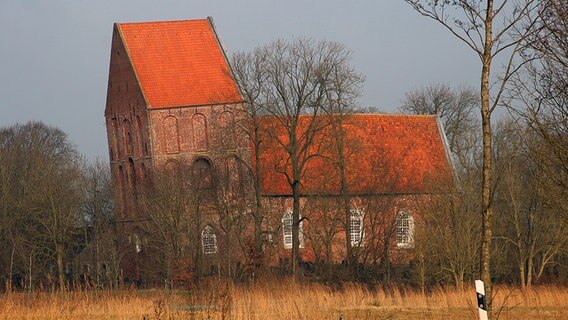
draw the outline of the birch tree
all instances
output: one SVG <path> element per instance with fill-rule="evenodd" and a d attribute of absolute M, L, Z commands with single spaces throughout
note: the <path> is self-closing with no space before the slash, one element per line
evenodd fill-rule
<path fill-rule="evenodd" d="M 420 14 L 437 22 L 463 43 L 480 59 L 480 93 L 483 149 L 481 197 L 482 210 L 482 236 L 480 270 L 481 278 L 485 284 L 489 310 L 491 315 L 492 284 L 491 275 L 491 245 L 493 237 L 493 185 L 492 130 L 491 125 L 492 115 L 499 105 L 507 82 L 522 66 L 523 62 L 517 63 L 519 55 L 526 46 L 525 40 L 538 31 L 537 22 L 539 18 L 541 9 L 541 1 L 533 0 L 505 0 L 494 2 L 494 0 L 462 0 L 448 1 L 426 0 L 403 0 Z M 499 72 L 494 72 L 493 64 L 498 58 L 505 62 L 504 68 Z"/>

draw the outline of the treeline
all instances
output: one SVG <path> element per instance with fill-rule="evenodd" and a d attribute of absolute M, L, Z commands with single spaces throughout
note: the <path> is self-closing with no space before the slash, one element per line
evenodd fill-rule
<path fill-rule="evenodd" d="M 494 127 L 494 187 L 492 197 L 495 215 L 495 228 L 493 238 L 493 277 L 497 283 L 516 283 L 524 287 L 535 283 L 566 282 L 568 278 L 567 260 L 568 228 L 568 201 L 565 196 L 566 174 L 565 151 L 558 153 L 561 144 L 566 145 L 568 136 L 557 135 L 558 123 L 566 120 L 558 119 L 551 122 L 550 114 L 535 117 L 532 109 L 523 107 L 523 112 L 516 117 L 504 116 Z M 408 93 L 401 109 L 406 112 L 419 113 L 437 113 L 441 115 L 446 128 L 449 145 L 452 153 L 458 192 L 430 197 L 418 205 L 422 211 L 422 220 L 416 227 L 415 258 L 412 264 L 412 277 L 408 279 L 423 289 L 442 283 L 461 287 L 479 277 L 480 246 L 482 222 L 480 218 L 481 204 L 479 195 L 481 186 L 481 150 L 477 112 L 477 97 L 471 89 L 465 88 L 453 89 L 444 85 L 433 85 Z M 443 191 L 446 186 L 432 186 Z M 558 138 L 553 140 L 546 138 L 552 135 Z"/>
<path fill-rule="evenodd" d="M 87 163 L 62 131 L 39 122 L 29 122 L 0 129 L 0 275 L 5 284 L 5 289 L 38 287 L 51 288 L 57 286 L 64 287 L 72 282 L 73 274 L 76 267 L 73 263 L 76 256 L 85 248 L 98 226 L 113 219 L 113 198 L 109 171 L 106 163 L 99 162 L 91 164 Z"/>
<path fill-rule="evenodd" d="M 477 121 L 470 122 L 479 128 L 471 130 L 462 125 L 455 131 L 452 123 L 465 118 L 458 103 L 449 108 L 440 108 L 449 96 L 452 101 L 462 93 L 440 94 L 449 89 L 435 86 L 408 94 L 404 109 L 413 112 L 422 112 L 419 108 L 421 102 L 429 103 L 431 112 L 446 115 L 448 136 L 464 135 L 459 146 L 452 146 L 457 164 L 456 177 L 461 189 L 461 196 L 431 203 L 431 210 L 419 249 L 427 258 L 419 262 L 418 274 L 421 284 L 432 279 L 454 283 L 459 286 L 464 280 L 472 280 L 478 269 L 478 261 L 489 265 L 490 272 L 486 273 L 487 265 L 481 265 L 482 275 L 487 287 L 491 282 L 487 275 L 498 281 L 516 282 L 524 287 L 536 282 L 543 282 L 561 279 L 566 282 L 566 251 L 568 208 L 568 19 L 568 4 L 563 0 L 508 2 L 514 9 L 512 13 L 505 13 L 502 6 L 493 13 L 516 18 L 505 19 L 503 30 L 480 46 L 471 38 L 461 38 L 474 49 L 486 48 L 481 55 L 485 67 L 502 50 L 500 46 L 512 45 L 509 59 L 502 73 L 497 78 L 490 96 L 489 117 L 484 116 L 485 128 L 481 130 Z M 421 1 L 407 1 L 418 11 L 443 24 L 458 35 L 492 28 L 493 20 L 485 15 L 493 9 L 491 3 L 485 8 L 464 3 L 437 3 L 423 7 Z M 453 24 L 454 20 L 437 14 L 450 5 L 477 18 Z M 506 115 L 497 123 L 491 121 L 491 113 L 497 109 Z M 482 186 L 481 169 L 483 176 L 493 178 L 489 186 Z M 491 245 L 491 250 L 484 250 L 478 246 L 480 242 Z M 479 199 L 482 190 L 489 192 L 483 203 Z M 484 237 L 491 235 L 490 239 L 480 239 L 480 229 Z M 482 131 L 484 144 L 479 145 Z M 505 34 L 511 38 L 506 40 L 501 37 Z M 483 221 L 479 215 L 480 211 L 484 212 Z M 487 75 L 490 69 L 484 68 Z M 486 154 L 482 155 L 482 146 Z"/>

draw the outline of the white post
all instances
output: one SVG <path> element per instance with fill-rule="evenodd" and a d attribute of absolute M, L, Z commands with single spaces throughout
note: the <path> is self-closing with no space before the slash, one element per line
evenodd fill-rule
<path fill-rule="evenodd" d="M 475 280 L 475 284 L 477 296 L 477 304 L 479 312 L 479 319 L 482 320 L 488 320 L 487 309 L 486 298 L 485 293 L 484 284 L 482 280 Z"/>

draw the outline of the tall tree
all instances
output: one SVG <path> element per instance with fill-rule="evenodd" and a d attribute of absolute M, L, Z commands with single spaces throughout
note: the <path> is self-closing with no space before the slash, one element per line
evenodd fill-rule
<path fill-rule="evenodd" d="M 207 206 L 211 206 L 211 201 L 214 197 L 216 183 L 213 179 L 209 164 L 203 160 L 197 160 L 191 165 L 179 164 L 175 162 L 170 162 L 163 168 L 153 171 L 151 183 L 145 183 L 141 199 L 144 205 L 146 218 L 141 230 L 147 240 L 147 250 L 144 249 L 145 255 L 154 258 L 158 265 L 148 265 L 146 271 L 159 275 L 163 280 L 173 285 L 176 280 L 189 280 L 192 275 L 194 280 L 199 281 L 202 270 L 202 250 L 203 212 Z M 138 243 L 135 243 L 137 253 L 142 252 L 142 241 Z M 190 184 L 185 177 L 190 177 Z M 136 237 L 143 237 L 137 233 Z M 193 270 L 194 274 L 190 274 Z"/>
<path fill-rule="evenodd" d="M 350 115 L 360 110 L 358 103 L 362 85 L 364 81 L 364 77 L 349 65 L 350 52 L 346 52 L 342 58 L 347 61 L 343 63 L 339 63 L 333 67 L 329 75 L 328 84 L 333 90 L 326 90 L 326 99 L 324 104 L 324 108 L 330 125 L 330 145 L 332 152 L 332 163 L 338 172 L 340 189 L 339 190 L 340 202 L 339 200 L 340 208 L 343 212 L 344 222 L 346 253 L 346 260 L 349 264 L 354 266 L 356 258 L 353 253 L 352 246 L 351 231 L 352 207 L 350 201 L 351 196 L 347 179 L 347 162 L 349 158 L 356 156 L 355 146 L 358 141 L 349 141 L 346 136 L 344 124 Z M 348 146 L 351 146 L 351 151 L 346 150 Z"/>
<path fill-rule="evenodd" d="M 540 25 L 539 32 L 527 40 L 528 50 L 524 53 L 528 62 L 525 66 L 524 72 L 516 77 L 510 88 L 508 105 L 515 110 L 520 107 L 520 111 L 525 115 L 527 123 L 536 131 L 541 138 L 542 143 L 533 155 L 538 155 L 538 162 L 544 174 L 543 187 L 547 188 L 549 197 L 547 201 L 567 212 L 568 208 L 568 163 L 568 17 L 568 5 L 565 1 L 553 0 L 547 0 L 542 3 L 544 13 Z"/>
<path fill-rule="evenodd" d="M 264 67 L 266 60 L 266 51 L 261 49 L 257 49 L 252 53 L 237 53 L 233 56 L 231 61 L 232 67 L 232 73 L 246 102 L 246 117 L 238 117 L 243 120 L 237 123 L 237 129 L 245 134 L 250 140 L 253 146 L 252 158 L 251 165 L 246 161 L 241 164 L 248 168 L 249 174 L 253 177 L 252 182 L 252 187 L 254 191 L 253 208 L 251 211 L 254 221 L 254 237 L 255 255 L 261 258 L 263 255 L 263 231 L 262 226 L 265 218 L 265 214 L 262 202 L 261 183 L 263 173 L 261 169 L 261 155 L 263 151 L 261 127 L 259 116 L 263 113 L 264 102 L 263 99 L 263 87 L 265 84 L 266 74 Z"/>
<path fill-rule="evenodd" d="M 546 267 L 553 264 L 568 241 L 568 221 L 561 219 L 562 211 L 546 202 L 548 190 L 543 187 L 546 181 L 545 172 L 539 163 L 541 157 L 538 153 L 546 150 L 542 143 L 542 139 L 523 122 L 510 120 L 499 122 L 497 128 L 495 136 L 496 172 L 497 177 L 496 196 L 497 215 L 496 232 L 498 240 L 502 240 L 505 246 L 512 249 L 511 253 L 521 289 L 528 287 L 542 275 Z"/>
<path fill-rule="evenodd" d="M 477 116 L 477 111 L 479 108 L 479 94 L 473 89 L 469 87 L 462 87 L 455 89 L 443 84 L 430 85 L 407 92 L 399 109 L 405 113 L 420 114 L 438 115 L 442 122 L 447 137 L 450 150 L 462 169 L 471 165 L 471 156 L 476 147 L 472 142 L 470 135 L 478 129 L 479 123 Z"/>
<path fill-rule="evenodd" d="M 101 160 L 97 159 L 85 168 L 86 181 L 85 188 L 85 197 L 83 205 L 83 214 L 85 233 L 85 247 L 91 255 L 89 258 L 93 262 L 95 271 L 95 281 L 98 287 L 107 284 L 115 287 L 118 285 L 117 280 L 120 275 L 120 263 L 121 255 L 118 249 L 118 241 L 116 231 L 116 223 L 114 213 L 114 205 L 111 175 L 108 163 Z M 109 262 L 105 268 L 103 268 L 103 262 Z"/>
<path fill-rule="evenodd" d="M 523 63 L 515 63 L 518 56 L 526 44 L 524 40 L 537 32 L 537 21 L 540 15 L 540 1 L 534 0 L 504 0 L 497 4 L 492 0 L 466 0 L 448 1 L 426 0 L 403 0 L 415 10 L 421 14 L 439 23 L 466 45 L 480 58 L 480 92 L 483 150 L 481 199 L 482 209 L 482 238 L 480 271 L 481 277 L 485 284 L 489 312 L 491 316 L 492 283 L 491 276 L 491 246 L 493 235 L 493 172 L 492 131 L 491 124 L 492 114 L 499 105 L 507 82 L 519 69 Z M 506 62 L 503 71 L 497 76 L 492 70 L 492 65 L 496 58 L 503 56 Z M 494 78 L 496 82 L 492 84 Z"/>
<path fill-rule="evenodd" d="M 10 236 L 13 244 L 20 243 L 29 257 L 29 282 L 32 286 L 32 271 L 33 260 L 38 256 L 48 263 L 55 265 L 59 287 L 63 290 L 66 285 L 65 260 L 71 250 L 75 248 L 77 236 L 81 232 L 80 216 L 83 194 L 84 178 L 82 168 L 82 160 L 78 152 L 69 141 L 66 134 L 59 129 L 37 122 L 30 122 L 24 125 L 17 125 L 1 130 L 4 143 L 1 167 L 12 168 L 10 173 L 3 172 L 3 182 L 10 181 L 9 194 L 4 194 L 4 199 L 12 199 L 10 206 L 5 206 L 12 212 L 3 212 L 14 218 L 15 224 L 11 225 Z"/>
<path fill-rule="evenodd" d="M 270 120 L 262 122 L 261 127 L 267 139 L 272 139 L 284 152 L 285 158 L 274 168 L 285 176 L 290 187 L 293 199 L 292 230 L 292 272 L 296 277 L 299 255 L 299 226 L 301 222 L 300 205 L 301 188 L 304 170 L 308 162 L 318 154 L 318 144 L 314 136 L 329 124 L 326 118 L 320 116 L 328 97 L 328 93 L 338 89 L 332 78 L 335 71 L 344 72 L 352 72 L 349 66 L 350 52 L 341 44 L 326 41 L 318 42 L 307 39 L 298 39 L 291 41 L 276 41 L 256 50 L 250 58 L 256 70 L 253 79 L 236 76 L 240 87 L 253 92 L 254 101 L 261 108 L 258 113 L 271 116 Z"/>

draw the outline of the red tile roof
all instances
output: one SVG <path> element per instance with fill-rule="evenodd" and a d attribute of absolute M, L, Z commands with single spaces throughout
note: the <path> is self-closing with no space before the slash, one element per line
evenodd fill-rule
<path fill-rule="evenodd" d="M 230 75 L 229 68 L 223 52 L 212 25 L 208 19 L 195 20 L 160 22 L 128 23 L 117 24 L 147 102 L 149 107 L 155 108 L 237 102 L 242 100 L 235 83 Z"/>
<path fill-rule="evenodd" d="M 345 119 L 343 126 L 345 134 L 346 173 L 349 194 L 402 194 L 435 193 L 433 180 L 444 179 L 452 180 L 452 172 L 442 135 L 435 116 L 385 115 L 352 115 Z M 316 147 L 312 147 L 312 151 L 321 155 L 309 161 L 304 174 L 301 189 L 303 194 L 333 195 L 339 193 L 340 181 L 333 149 L 328 140 L 333 135 L 329 126 L 315 138 L 315 145 L 319 146 L 320 151 L 316 151 Z M 276 196 L 291 195 L 291 189 L 282 170 L 290 172 L 290 168 L 285 150 L 270 135 L 265 133 L 264 146 L 261 153 L 262 187 L 263 194 Z M 274 133 L 281 138 L 285 137 L 284 132 L 274 117 L 264 117 L 261 121 L 264 128 Z M 308 123 L 310 117 L 302 117 L 303 127 Z"/>

